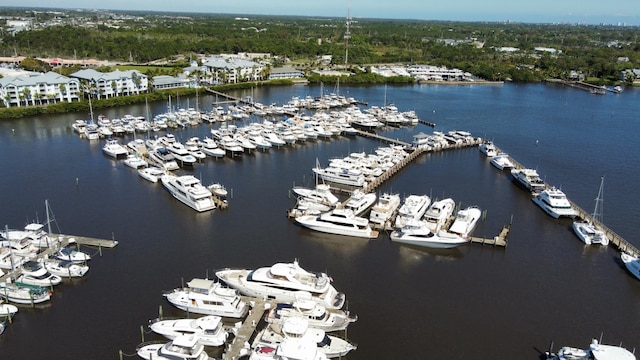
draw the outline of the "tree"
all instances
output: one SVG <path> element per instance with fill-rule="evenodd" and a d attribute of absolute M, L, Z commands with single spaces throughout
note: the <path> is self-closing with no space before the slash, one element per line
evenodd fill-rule
<path fill-rule="evenodd" d="M 64 101 L 64 97 L 66 96 L 66 88 L 65 84 L 61 84 L 59 85 L 60 95 L 60 100 L 61 102 Z"/>

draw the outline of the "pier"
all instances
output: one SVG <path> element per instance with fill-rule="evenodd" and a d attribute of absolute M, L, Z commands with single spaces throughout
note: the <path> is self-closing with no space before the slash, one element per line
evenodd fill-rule
<path fill-rule="evenodd" d="M 568 199 L 572 206 L 578 213 L 578 217 L 579 217 L 594 224 L 603 231 L 609 239 L 611 244 L 617 247 L 618 251 L 625 252 L 636 257 L 640 256 L 640 250 L 635 246 L 626 240 L 609 228 L 604 224 L 593 217 L 592 214 L 586 211 L 578 205 L 569 199 Z M 524 169 L 525 167 L 510 156 L 508 157 L 514 165 L 514 169 Z M 554 186 L 545 183 L 545 188 L 548 189 Z M 496 146 L 498 153 L 503 151 Z"/>
<path fill-rule="evenodd" d="M 251 306 L 251 310 L 238 330 L 232 342 L 228 346 L 221 359 L 234 360 L 238 359 L 241 357 L 247 355 L 250 348 L 250 341 L 255 332 L 257 326 L 266 311 L 275 306 L 275 302 L 262 299 L 242 296 L 242 300 L 252 305 Z"/>
<path fill-rule="evenodd" d="M 114 248 L 118 243 L 118 241 L 114 240 L 103 239 L 79 236 L 55 234 L 50 234 L 53 243 L 53 246 L 46 248 L 37 254 L 32 260 L 38 261 L 38 260 L 47 258 L 51 256 L 60 249 L 74 244 L 94 247 L 98 247 L 97 251 L 101 256 L 101 248 Z M 14 279 L 21 275 L 21 268 L 16 268 L 15 270 L 9 271 L 0 278 L 0 282 L 4 282 L 10 279 Z M 89 255 L 94 256 L 94 254 L 90 254 Z"/>
<path fill-rule="evenodd" d="M 235 103 L 252 104 L 252 102 L 248 101 L 248 100 L 235 97 L 225 93 L 219 92 L 210 88 L 206 88 L 206 92 L 207 91 L 217 96 L 220 96 L 225 98 L 229 100 L 229 101 L 224 102 L 220 102 L 216 101 L 215 104 L 222 103 Z"/>

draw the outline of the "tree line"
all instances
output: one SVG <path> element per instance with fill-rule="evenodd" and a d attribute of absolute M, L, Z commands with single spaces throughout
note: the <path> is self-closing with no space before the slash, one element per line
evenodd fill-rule
<path fill-rule="evenodd" d="M 637 38 L 638 27 L 536 24 L 480 23 L 404 20 L 358 19 L 351 23 L 347 65 L 353 67 L 383 63 L 428 64 L 461 69 L 488 80 L 538 81 L 547 78 L 568 78 L 572 71 L 584 74 L 590 81 L 603 84 L 619 81 L 621 70 L 640 67 L 640 43 Z M 10 34 L 3 30 L 0 45 L 0 56 L 22 55 L 32 57 L 96 58 L 128 63 L 145 64 L 162 59 L 168 60 L 196 58 L 196 54 L 210 54 L 248 52 L 274 54 L 277 60 L 274 67 L 290 60 L 304 71 L 324 66 L 316 60 L 322 55 L 332 55 L 333 65 L 345 65 L 346 55 L 344 36 L 346 30 L 345 19 L 271 16 L 250 16 L 248 21 L 240 21 L 229 15 L 147 13 L 117 21 L 118 26 L 112 26 L 114 12 L 76 13 L 69 11 L 64 25 L 46 27 Z M 558 53 L 535 51 L 536 46 L 557 49 Z M 516 52 L 499 51 L 504 47 L 519 48 Z M 373 75 L 361 74 L 360 79 L 374 79 Z M 84 22 L 69 19 L 88 17 Z"/>

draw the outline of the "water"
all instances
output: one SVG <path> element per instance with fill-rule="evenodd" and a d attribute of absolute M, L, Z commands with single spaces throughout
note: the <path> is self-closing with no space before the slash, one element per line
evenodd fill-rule
<path fill-rule="evenodd" d="M 222 182 L 233 194 L 228 210 L 198 214 L 172 198 L 159 184 L 149 184 L 122 163 L 103 156 L 100 143 L 79 139 L 69 127 L 72 121 L 87 114 L 69 114 L 0 122 L 0 150 L 4 172 L 0 179 L 0 218 L 7 226 L 18 229 L 32 219 L 44 220 L 44 199 L 48 199 L 61 233 L 117 239 L 121 244 L 91 261 L 87 277 L 57 287 L 49 307 L 22 310 L 0 338 L 1 358 L 118 359 L 120 350 L 130 355 L 141 340 L 141 328 L 162 309 L 165 316 L 180 316 L 160 294 L 194 277 L 212 276 L 215 269 L 227 267 L 253 268 L 298 259 L 305 269 L 330 273 L 337 289 L 347 294 L 348 308 L 360 318 L 348 328 L 348 338 L 359 345 L 348 359 L 407 358 L 535 358 L 553 341 L 558 345 L 587 346 L 591 338 L 603 336 L 603 342 L 640 348 L 640 283 L 626 272 L 615 249 L 584 246 L 571 231 L 571 221 L 550 219 L 503 173 L 496 171 L 476 148 L 424 155 L 384 184 L 378 191 L 425 194 L 438 198 L 453 197 L 461 206 L 476 205 L 487 211 L 487 219 L 478 226 L 474 235 L 495 236 L 506 223 L 513 222 L 507 249 L 470 245 L 451 250 L 416 249 L 392 244 L 385 233 L 371 241 L 313 233 L 297 226 L 284 215 L 295 202 L 288 196 L 292 185 L 311 185 L 311 170 L 317 157 L 321 162 L 356 151 L 372 151 L 380 144 L 367 138 L 341 138 L 261 153 L 239 159 L 210 160 L 191 171 L 205 183 Z M 604 222 L 636 246 L 640 246 L 635 229 L 639 213 L 640 196 L 633 180 L 640 176 L 638 149 L 640 90 L 631 88 L 619 95 L 597 96 L 578 90 L 548 85 L 507 85 L 499 86 L 431 86 L 340 88 L 340 93 L 377 105 L 392 101 L 401 110 L 415 110 L 421 118 L 436 123 L 436 130 L 464 130 L 491 140 L 525 166 L 535 167 L 548 183 L 561 187 L 570 198 L 590 212 L 593 208 L 601 177 L 605 175 L 604 196 Z M 293 86 L 238 92 L 239 96 L 252 95 L 261 103 L 284 102 L 293 96 L 320 95 L 319 87 Z M 103 111 L 109 117 L 146 114 L 144 104 Z M 421 124 L 415 128 L 387 131 L 386 136 L 408 140 L 418 131 L 432 131 Z M 181 139 L 209 133 L 205 125 L 174 132 Z M 151 114 L 163 112 L 166 102 L 150 103 Z M 213 96 L 199 97 L 200 108 L 210 109 Z M 195 98 L 179 100 L 181 107 L 195 106 Z M 160 338 L 145 332 L 145 340 Z"/>

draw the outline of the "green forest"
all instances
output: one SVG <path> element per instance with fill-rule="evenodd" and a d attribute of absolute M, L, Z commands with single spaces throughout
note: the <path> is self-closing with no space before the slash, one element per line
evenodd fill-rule
<path fill-rule="evenodd" d="M 18 15 L 32 18 L 40 24 L 57 19 L 57 25 L 39 27 L 13 34 L 2 27 L 0 47 L 0 56 L 56 57 L 110 60 L 130 64 L 148 64 L 160 62 L 175 67 L 185 66 L 197 54 L 210 54 L 247 52 L 273 54 L 275 61 L 273 67 L 288 63 L 306 71 L 326 66 L 317 61 L 320 55 L 332 55 L 332 66 L 345 66 L 345 42 L 346 18 L 325 18 L 253 16 L 240 20 L 230 15 L 200 14 L 146 13 L 90 12 L 65 11 L 64 15 L 4 7 L 0 12 L 4 16 Z M 570 24 L 474 23 L 408 20 L 351 19 L 347 66 L 360 73 L 360 81 L 373 80 L 373 76 L 366 74 L 366 64 L 427 64 L 461 69 L 487 80 L 505 80 L 532 82 L 552 78 L 568 79 L 573 71 L 582 73 L 588 81 L 599 84 L 610 84 L 620 81 L 620 71 L 640 67 L 640 47 L 638 27 L 580 25 Z M 151 76 L 165 71 L 151 66 L 146 73 Z M 559 50 L 559 52 L 535 51 L 539 47 Z M 507 47 L 519 49 L 512 52 L 500 50 Z"/>

